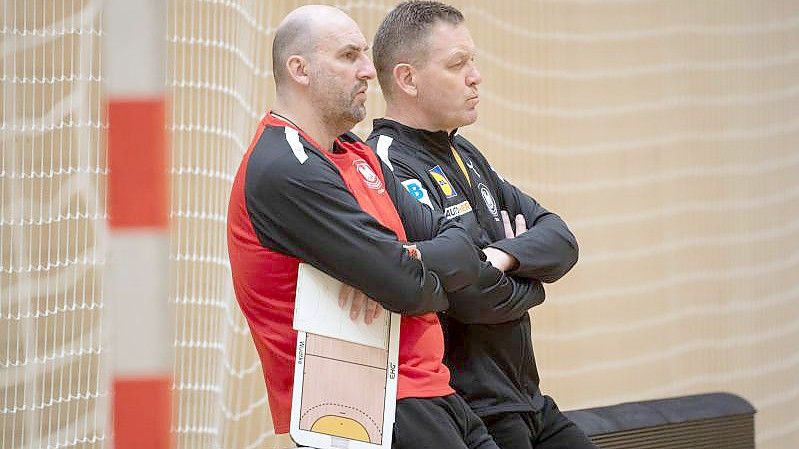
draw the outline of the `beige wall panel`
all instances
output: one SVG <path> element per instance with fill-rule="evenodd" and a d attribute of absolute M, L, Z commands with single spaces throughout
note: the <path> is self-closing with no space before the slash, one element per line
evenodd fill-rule
<path fill-rule="evenodd" d="M 566 219 L 581 243 L 581 261 L 566 278 L 547 288 L 547 301 L 533 311 L 535 347 L 545 389 L 566 409 L 719 390 L 737 392 L 757 406 L 757 447 L 775 449 L 799 447 L 799 64 L 799 4 L 792 0 L 587 0 L 493 1 L 462 0 L 453 3 L 462 9 L 479 51 L 477 62 L 483 76 L 479 122 L 460 131 L 479 146 L 500 173 Z M 105 157 L 101 148 L 106 121 L 100 103 L 102 35 L 102 1 L 11 1 L 0 7 L 2 23 L 2 155 L 0 159 L 0 388 L 3 392 L 1 446 L 11 448 L 60 446 L 98 448 L 108 444 L 105 438 L 106 395 L 100 327 L 103 301 Z M 271 75 L 271 40 L 282 16 L 305 1 L 171 0 L 168 5 L 166 79 L 171 102 L 170 121 L 172 189 L 171 300 L 176 307 L 175 345 L 175 425 L 179 448 L 271 448 L 275 442 L 261 370 L 246 324 L 232 294 L 225 242 L 226 206 L 233 175 L 259 121 L 274 99 Z M 395 1 L 335 1 L 356 19 L 369 39 Z M 376 82 L 368 91 L 368 118 L 354 129 L 364 137 L 385 107 Z"/>

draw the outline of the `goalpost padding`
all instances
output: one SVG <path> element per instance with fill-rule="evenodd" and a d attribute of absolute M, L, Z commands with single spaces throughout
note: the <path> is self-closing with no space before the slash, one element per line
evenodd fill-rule
<path fill-rule="evenodd" d="M 106 328 L 110 333 L 113 368 L 112 395 L 114 449 L 168 449 L 172 446 L 171 423 L 173 319 L 168 300 L 169 194 L 168 161 L 166 147 L 164 79 L 163 64 L 166 8 L 160 0 L 137 1 L 111 0 L 104 6 L 107 29 L 111 30 L 105 41 L 105 53 L 108 118 L 109 214 L 110 233 L 108 275 L 108 316 Z"/>

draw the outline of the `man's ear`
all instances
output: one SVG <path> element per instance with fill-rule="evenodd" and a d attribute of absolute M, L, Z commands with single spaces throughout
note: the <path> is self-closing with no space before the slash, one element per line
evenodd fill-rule
<path fill-rule="evenodd" d="M 400 63 L 395 65 L 393 71 L 393 78 L 397 87 L 406 94 L 415 98 L 418 94 L 417 81 L 417 73 L 415 69 L 412 65 L 405 63 Z"/>
<path fill-rule="evenodd" d="M 298 83 L 305 86 L 309 85 L 310 81 L 308 74 L 307 61 L 302 56 L 296 55 L 291 55 L 286 62 L 286 68 L 289 76 Z"/>

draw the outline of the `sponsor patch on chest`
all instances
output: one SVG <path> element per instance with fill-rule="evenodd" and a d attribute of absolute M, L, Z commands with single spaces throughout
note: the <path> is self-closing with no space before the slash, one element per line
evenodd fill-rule
<path fill-rule="evenodd" d="M 445 218 L 450 219 L 463 215 L 472 211 L 472 208 L 468 201 L 464 201 L 462 202 L 445 208 Z"/>
<path fill-rule="evenodd" d="M 433 179 L 439 186 L 442 192 L 446 198 L 452 198 L 458 195 L 457 193 L 452 185 L 444 173 L 442 168 L 438 164 L 429 170 L 429 172 Z"/>
<path fill-rule="evenodd" d="M 413 197 L 418 201 L 424 204 L 433 209 L 433 206 L 431 201 L 427 190 L 423 186 L 421 182 L 417 179 L 412 178 L 401 182 L 404 187 L 410 194 Z"/>

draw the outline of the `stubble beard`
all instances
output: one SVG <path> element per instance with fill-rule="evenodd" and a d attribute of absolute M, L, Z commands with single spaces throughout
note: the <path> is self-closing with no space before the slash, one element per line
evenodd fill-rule
<path fill-rule="evenodd" d="M 325 77 L 323 81 L 315 85 L 314 90 L 313 97 L 319 101 L 318 105 L 322 118 L 329 128 L 334 130 L 339 134 L 349 131 L 354 126 L 365 118 L 366 114 L 365 104 L 356 98 L 357 92 L 364 86 L 360 85 L 347 92 L 336 89 L 334 80 L 329 77 Z"/>

